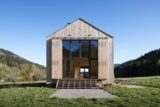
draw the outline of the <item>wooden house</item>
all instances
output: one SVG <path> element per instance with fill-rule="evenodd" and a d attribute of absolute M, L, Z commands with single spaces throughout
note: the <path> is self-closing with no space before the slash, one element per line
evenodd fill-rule
<path fill-rule="evenodd" d="M 100 80 L 103 84 L 112 84 L 114 81 L 114 74 L 113 53 L 113 37 L 101 30 L 92 25 L 84 20 L 79 18 L 79 19 L 67 24 L 66 26 L 47 37 L 47 70 L 46 68 L 47 74 L 46 72 L 47 80 L 46 78 L 47 83 L 54 83 L 54 82 L 58 83 L 58 81 L 63 80 L 74 80 L 72 81 L 81 80 L 89 80 L 87 81 Z"/>

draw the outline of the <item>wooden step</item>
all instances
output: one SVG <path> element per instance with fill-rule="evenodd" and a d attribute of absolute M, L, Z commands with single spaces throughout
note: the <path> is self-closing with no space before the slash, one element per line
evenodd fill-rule
<path fill-rule="evenodd" d="M 61 79 L 57 80 L 57 83 L 56 88 L 59 89 L 96 89 L 103 88 L 103 85 L 101 80 L 95 79 Z M 98 85 L 99 84 L 101 85 Z"/>

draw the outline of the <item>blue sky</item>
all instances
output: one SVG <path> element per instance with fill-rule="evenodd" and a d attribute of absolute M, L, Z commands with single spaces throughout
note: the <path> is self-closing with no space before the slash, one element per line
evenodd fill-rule
<path fill-rule="evenodd" d="M 91 23 L 102 30 L 114 36 L 114 63 L 122 63 L 128 60 L 137 58 L 138 57 L 149 51 L 160 48 L 160 0 L 0 0 L 0 47 L 11 51 L 31 61 L 44 65 L 46 64 L 46 37 L 68 23 L 78 18 L 82 18 L 87 21 Z"/>

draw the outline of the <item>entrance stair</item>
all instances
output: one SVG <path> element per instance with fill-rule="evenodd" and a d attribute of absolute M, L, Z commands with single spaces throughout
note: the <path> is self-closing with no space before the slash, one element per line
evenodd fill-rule
<path fill-rule="evenodd" d="M 59 89 L 103 89 L 103 87 L 102 80 L 94 79 L 58 79 L 57 81 L 56 88 Z"/>

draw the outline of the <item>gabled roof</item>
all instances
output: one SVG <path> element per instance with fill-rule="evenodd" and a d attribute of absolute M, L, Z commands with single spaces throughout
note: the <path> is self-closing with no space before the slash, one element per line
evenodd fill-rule
<path fill-rule="evenodd" d="M 53 33 L 46 38 L 51 39 L 54 34 L 63 29 L 69 25 L 77 21 L 78 20 L 79 20 L 87 24 L 95 29 L 100 32 L 106 35 L 111 38 L 112 38 L 114 37 L 109 34 L 101 30 L 93 25 L 86 21 L 81 18 L 78 18 L 78 19 L 72 22 L 67 24 L 67 25 Z"/>
<path fill-rule="evenodd" d="M 80 20 L 87 24 L 91 26 L 97 30 L 112 38 L 114 37 L 109 34 L 101 30 L 88 22 L 87 22 L 84 20 L 80 18 L 77 20 Z"/>

